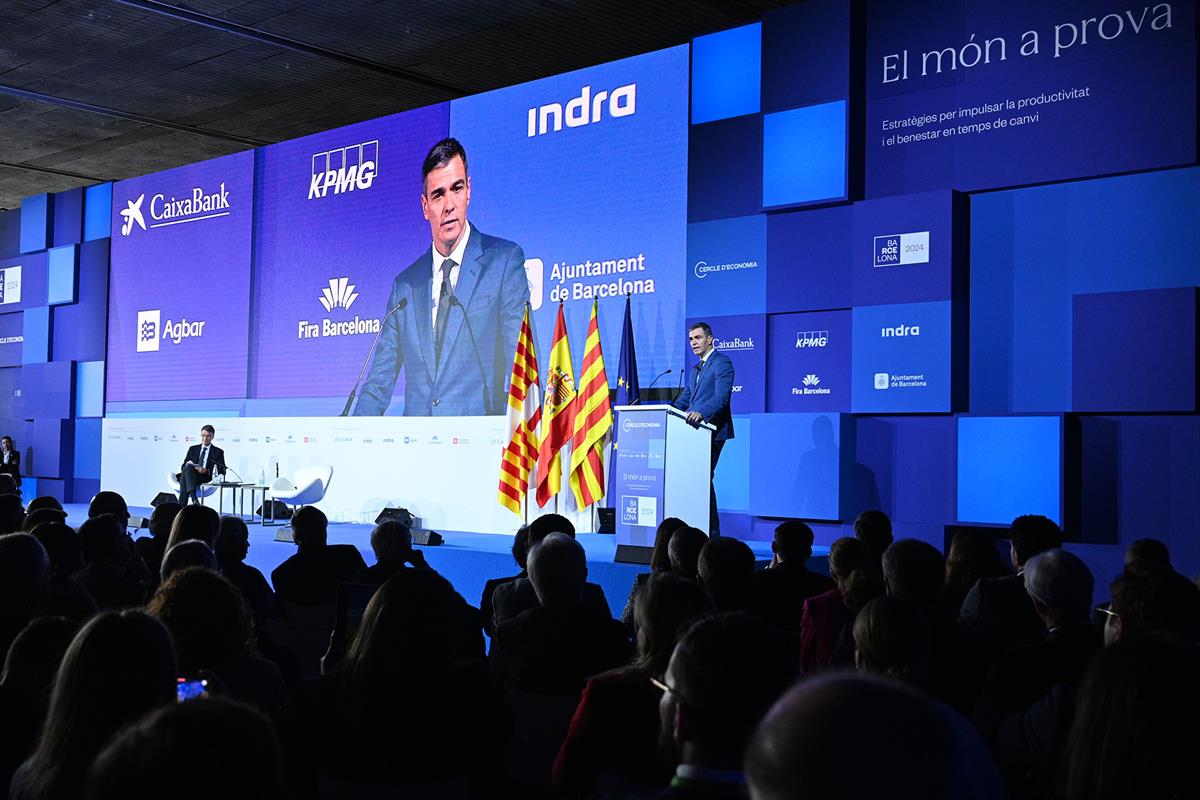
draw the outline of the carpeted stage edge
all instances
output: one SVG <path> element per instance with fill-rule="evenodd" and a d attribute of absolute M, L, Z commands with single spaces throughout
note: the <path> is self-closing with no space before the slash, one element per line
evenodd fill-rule
<path fill-rule="evenodd" d="M 511 555 L 512 535 L 471 532 L 440 531 L 446 542 L 440 546 L 422 548 L 428 563 L 451 582 L 463 597 L 473 605 L 478 605 L 486 581 L 491 578 L 515 575 L 519 569 Z M 603 588 L 613 615 L 620 616 L 636 574 L 648 570 L 647 566 L 613 563 L 616 547 L 614 536 L 601 534 L 580 534 L 577 538 L 586 550 L 590 580 Z M 249 529 L 250 549 L 246 561 L 260 570 L 269 580 L 272 570 L 295 552 L 294 544 L 273 541 L 279 527 L 250 524 Z M 375 561 L 369 542 L 372 525 L 334 522 L 329 525 L 328 540 L 330 544 L 351 544 L 358 548 L 369 565 Z M 82 504 L 67 504 L 68 524 L 77 527 L 86 519 L 87 506 Z M 747 541 L 757 558 L 762 561 L 771 559 L 770 542 Z M 810 568 L 827 573 L 826 557 L 828 548 L 814 548 L 820 555 L 810 561 Z M 149 507 L 130 507 L 131 514 L 149 517 Z M 142 531 L 135 536 L 148 535 L 148 531 Z"/>

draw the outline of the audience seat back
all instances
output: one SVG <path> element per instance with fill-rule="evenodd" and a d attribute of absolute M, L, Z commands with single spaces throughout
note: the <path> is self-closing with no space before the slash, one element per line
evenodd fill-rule
<path fill-rule="evenodd" d="M 503 769 L 504 778 L 510 789 L 510 796 L 533 800 L 553 798 L 552 771 L 554 762 L 567 734 L 571 719 L 579 703 L 580 695 L 566 696 L 545 695 L 523 692 L 508 692 L 505 698 L 512 712 L 512 730 L 504 758 Z"/>

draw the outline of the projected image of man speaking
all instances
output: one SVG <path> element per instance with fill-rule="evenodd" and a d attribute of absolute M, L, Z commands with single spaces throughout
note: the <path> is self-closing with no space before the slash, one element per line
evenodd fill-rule
<path fill-rule="evenodd" d="M 430 226 L 432 245 L 396 277 L 387 305 L 379 342 L 354 415 L 382 415 L 388 410 L 401 368 L 405 367 L 404 414 L 411 416 L 470 416 L 502 413 L 517 335 L 529 292 L 522 248 L 513 242 L 488 235 L 467 223 L 471 186 L 466 151 L 455 138 L 446 138 L 434 145 L 422 163 L 421 209 Z"/>

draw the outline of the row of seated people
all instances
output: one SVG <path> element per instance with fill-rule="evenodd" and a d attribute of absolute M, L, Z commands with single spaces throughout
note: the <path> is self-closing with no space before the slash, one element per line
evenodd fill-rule
<path fill-rule="evenodd" d="M 567 520 L 547 514 L 517 533 L 512 551 L 521 573 L 489 581 L 477 609 L 427 563 L 401 524 L 384 522 L 371 533 L 377 563 L 368 567 L 355 547 L 327 544 L 327 522 L 317 508 L 300 509 L 293 521 L 297 552 L 266 578 L 245 561 L 249 544 L 244 522 L 198 507 L 159 506 L 148 536 L 133 542 L 125 531 L 129 512 L 120 496 L 102 491 L 77 532 L 65 524 L 62 508 L 41 497 L 25 508 L 0 497 L 0 634 L 0 783 L 11 781 L 9 797 L 367 797 L 374 786 L 408 787 L 411 797 L 817 797 L 838 792 L 854 797 L 1173 797 L 1192 792 L 1191 754 L 1197 743 L 1200 589 L 1172 569 L 1166 548 L 1153 539 L 1134 543 L 1103 607 L 1092 608 L 1094 578 L 1045 517 L 1018 517 L 1009 533 L 1011 571 L 989 538 L 959 533 L 946 557 L 923 541 L 893 538 L 886 515 L 869 511 L 830 549 L 830 578 L 807 569 L 813 532 L 801 522 L 783 523 L 775 532 L 771 565 L 760 571 L 748 546 L 668 519 L 657 532 L 650 571 L 637 577 L 621 620 L 614 618 Z M 328 606 L 345 583 L 378 585 L 355 631 L 333 629 L 321 676 L 300 683 L 294 656 L 266 633 L 284 608 Z M 172 704 L 179 677 L 206 679 L 207 700 Z M 567 709 L 559 727 L 530 725 L 522 716 L 539 708 Z"/>

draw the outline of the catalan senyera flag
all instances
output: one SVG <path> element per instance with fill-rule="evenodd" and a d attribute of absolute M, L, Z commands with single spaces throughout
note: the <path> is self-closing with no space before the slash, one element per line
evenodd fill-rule
<path fill-rule="evenodd" d="M 542 427 L 537 466 L 537 502 L 539 507 L 543 507 L 549 499 L 557 495 L 561 487 L 561 450 L 569 441 L 573 432 L 576 395 L 576 388 L 562 304 L 560 303 L 554 332 L 542 412 Z"/>
<path fill-rule="evenodd" d="M 587 333 L 574 420 L 569 482 L 579 508 L 585 508 L 600 500 L 605 495 L 604 453 L 613 425 L 609 386 L 604 363 L 598 325 L 598 302 L 594 301 Z"/>
<path fill-rule="evenodd" d="M 508 441 L 502 452 L 499 477 L 498 501 L 519 516 L 522 515 L 522 505 L 528 489 L 529 474 L 538 461 L 539 429 L 542 413 L 538 367 L 529 318 L 530 311 L 527 303 L 517 342 L 510 382 L 507 416 Z"/>

